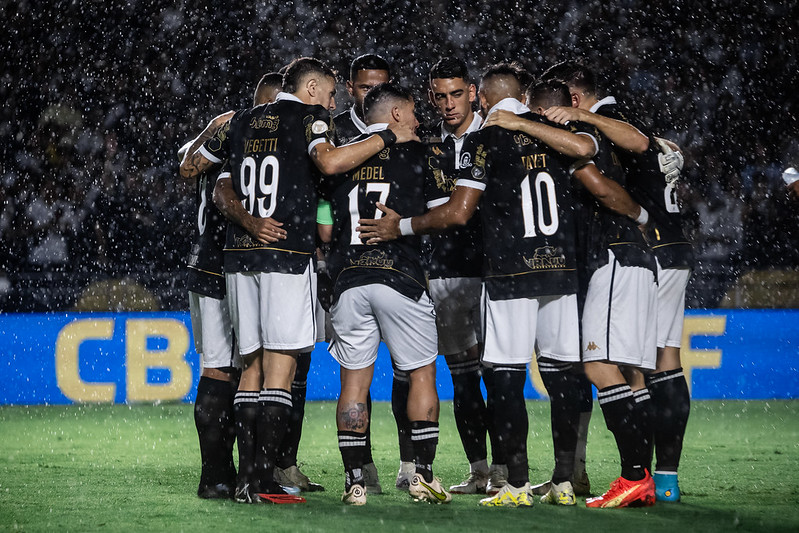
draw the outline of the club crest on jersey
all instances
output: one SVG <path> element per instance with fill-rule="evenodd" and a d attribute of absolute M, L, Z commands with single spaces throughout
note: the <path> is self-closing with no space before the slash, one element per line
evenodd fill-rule
<path fill-rule="evenodd" d="M 464 152 L 461 157 L 459 165 L 460 168 L 468 168 L 472 166 L 471 154 L 467 152 Z"/>
<path fill-rule="evenodd" d="M 393 260 L 389 259 L 384 251 L 380 250 L 372 250 L 363 254 L 357 259 L 350 259 L 350 265 L 360 267 L 392 268 L 393 264 Z"/>
<path fill-rule="evenodd" d="M 215 135 L 208 141 L 208 147 L 211 152 L 215 152 L 221 150 L 222 144 L 227 137 L 228 133 L 230 129 L 230 121 L 228 121 L 222 125 Z"/>
<path fill-rule="evenodd" d="M 536 249 L 532 258 L 524 257 L 525 264 L 532 270 L 548 270 L 566 268 L 566 260 L 563 251 L 560 247 L 544 246 Z"/>
<path fill-rule="evenodd" d="M 328 126 L 323 120 L 318 120 L 312 123 L 311 128 L 312 133 L 319 135 L 327 131 Z"/>

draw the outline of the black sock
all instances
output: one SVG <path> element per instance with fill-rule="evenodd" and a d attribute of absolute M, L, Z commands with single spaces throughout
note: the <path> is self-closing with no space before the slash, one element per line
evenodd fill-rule
<path fill-rule="evenodd" d="M 578 427 L 577 442 L 575 452 L 575 472 L 580 473 L 585 472 L 586 456 L 588 429 L 593 408 L 593 386 L 584 373 L 580 372 L 576 374 L 581 397 L 581 403 Z"/>
<path fill-rule="evenodd" d="M 494 380 L 493 386 L 494 422 L 497 434 L 497 439 L 505 457 L 508 470 L 508 483 L 517 488 L 521 487 L 529 481 L 527 450 L 527 436 L 529 423 L 523 391 L 527 375 L 525 365 L 495 365 L 493 370 Z"/>
<path fill-rule="evenodd" d="M 339 430 L 338 433 L 338 443 L 344 466 L 345 472 L 345 492 L 349 490 L 353 484 L 357 484 L 364 485 L 363 470 L 364 461 L 363 457 L 366 449 L 366 435 L 363 433 Z"/>
<path fill-rule="evenodd" d="M 407 407 L 409 392 L 409 376 L 407 372 L 394 369 L 394 375 L 392 389 L 392 397 L 391 404 L 397 427 L 398 435 L 400 460 L 404 462 L 414 462 L 414 447 L 411 438 L 411 425 L 407 415 Z"/>
<path fill-rule="evenodd" d="M 269 492 L 275 487 L 274 478 L 274 468 L 279 446 L 282 442 L 291 413 L 292 407 L 291 393 L 287 390 L 267 388 L 262 390 L 259 397 L 259 412 L 257 432 L 256 465 L 256 472 L 259 483 L 258 488 L 264 492 Z"/>
<path fill-rule="evenodd" d="M 245 484 L 254 484 L 256 480 L 255 467 L 256 444 L 257 436 L 258 405 L 259 391 L 239 391 L 235 394 L 234 405 L 234 415 L 239 461 L 239 470 L 237 480 L 237 486 L 241 487 Z"/>
<path fill-rule="evenodd" d="M 414 461 L 416 465 L 416 472 L 422 475 L 426 482 L 431 482 L 433 479 L 432 465 L 435 457 L 437 444 L 439 439 L 439 426 L 438 422 L 424 421 L 411 421 L 411 438 L 414 451 Z"/>
<path fill-rule="evenodd" d="M 608 428 L 614 436 L 619 451 L 621 466 L 621 476 L 630 481 L 636 481 L 645 478 L 643 459 L 641 455 L 642 445 L 642 434 L 635 424 L 635 403 L 631 389 L 627 384 L 619 384 L 598 390 L 598 399 Z"/>
<path fill-rule="evenodd" d="M 658 471 L 677 472 L 681 455 L 684 436 L 690 412 L 690 394 L 682 368 L 649 375 L 647 381 L 654 406 L 654 436 L 656 456 L 657 461 L 656 466 Z"/>
<path fill-rule="evenodd" d="M 640 429 L 643 437 L 641 453 L 644 459 L 644 468 L 651 473 L 651 467 L 654 445 L 654 429 L 653 425 L 654 407 L 648 388 L 638 390 L 634 391 L 636 423 Z"/>
<path fill-rule="evenodd" d="M 235 486 L 236 473 L 233 457 L 233 448 L 235 440 L 235 427 L 233 409 L 235 390 L 230 382 L 201 376 L 194 407 L 194 417 L 199 439 L 202 463 L 202 471 L 200 483 L 200 489 L 220 484 Z"/>
<path fill-rule="evenodd" d="M 302 433 L 307 387 L 307 377 L 311 362 L 311 352 L 304 352 L 297 357 L 297 366 L 291 388 L 292 408 L 283 440 L 280 446 L 279 453 L 276 465 L 284 469 L 297 464 L 297 455 Z"/>
<path fill-rule="evenodd" d="M 203 376 L 199 381 L 194 408 L 194 418 L 199 440 L 202 466 L 199 490 L 222 483 L 234 489 L 236 480 L 236 472 L 233 460 L 233 448 L 235 440 L 235 427 L 233 409 L 235 390 L 230 382 Z"/>
<path fill-rule="evenodd" d="M 371 394 L 370 390 L 367 394 L 366 403 L 368 418 L 368 423 L 365 434 L 366 438 L 366 446 L 364 450 L 363 460 L 363 464 L 369 464 L 374 462 L 372 454 L 371 428 L 372 410 L 372 403 Z"/>
<path fill-rule="evenodd" d="M 450 366 L 454 391 L 453 400 L 454 416 L 461 441 L 469 463 L 473 463 L 487 458 L 486 438 L 486 408 L 480 385 L 480 367 L 478 359 L 461 363 L 457 363 Z"/>
<path fill-rule="evenodd" d="M 495 424 L 493 423 L 495 410 L 494 399 L 492 395 L 494 388 L 494 378 L 493 367 L 489 366 L 483 365 L 481 369 L 482 378 L 486 388 L 487 393 L 486 402 L 486 411 L 487 429 L 491 445 L 492 464 L 502 465 L 506 464 L 506 459 L 504 453 L 497 437 Z"/>
<path fill-rule="evenodd" d="M 581 382 L 578 375 L 573 373 L 571 364 L 548 360 L 538 360 L 538 366 L 541 377 L 550 398 L 550 406 L 551 424 L 555 462 L 552 478 L 552 482 L 557 484 L 571 480 L 574 471 L 575 455 L 583 396 L 580 386 Z"/>

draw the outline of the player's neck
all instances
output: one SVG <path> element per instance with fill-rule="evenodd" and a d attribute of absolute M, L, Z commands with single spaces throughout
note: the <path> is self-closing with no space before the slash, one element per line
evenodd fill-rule
<path fill-rule="evenodd" d="M 474 112 L 470 111 L 461 124 L 453 130 L 445 123 L 444 128 L 455 137 L 458 138 L 462 137 L 466 132 L 470 126 L 474 119 Z"/>

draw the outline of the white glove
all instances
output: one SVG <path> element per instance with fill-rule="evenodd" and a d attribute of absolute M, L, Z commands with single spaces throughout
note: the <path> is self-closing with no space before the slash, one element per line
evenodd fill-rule
<path fill-rule="evenodd" d="M 665 140 L 656 137 L 656 141 L 661 152 L 658 156 L 659 166 L 661 171 L 664 175 L 667 183 L 671 184 L 677 181 L 684 164 L 684 156 L 678 151 L 674 151 Z"/>

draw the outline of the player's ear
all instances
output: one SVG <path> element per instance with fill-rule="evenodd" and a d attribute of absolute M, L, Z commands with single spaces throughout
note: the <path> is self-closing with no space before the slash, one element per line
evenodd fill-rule
<path fill-rule="evenodd" d="M 354 98 L 354 86 L 352 81 L 351 80 L 347 80 L 345 85 L 350 96 Z"/>
<path fill-rule="evenodd" d="M 402 117 L 402 113 L 399 107 L 400 106 L 393 106 L 391 110 L 391 114 L 392 118 L 395 122 L 400 122 Z"/>
<path fill-rule="evenodd" d="M 474 102 L 476 98 L 477 94 L 477 89 L 475 85 L 476 84 L 470 84 L 469 87 L 469 102 Z"/>
<path fill-rule="evenodd" d="M 318 89 L 318 80 L 314 77 L 310 77 L 307 81 L 305 86 L 310 96 L 315 97 Z"/>
<path fill-rule="evenodd" d="M 572 92 L 571 95 L 572 107 L 577 108 L 579 107 L 580 103 L 580 97 L 579 93 L 575 92 Z"/>
<path fill-rule="evenodd" d="M 428 89 L 427 93 L 430 104 L 435 108 L 436 107 L 435 102 L 435 96 L 432 90 L 430 89 Z"/>

